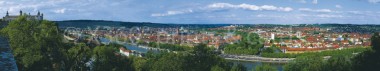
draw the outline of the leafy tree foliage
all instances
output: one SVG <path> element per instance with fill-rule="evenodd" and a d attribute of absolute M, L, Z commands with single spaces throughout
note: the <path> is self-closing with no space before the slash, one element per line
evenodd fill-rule
<path fill-rule="evenodd" d="M 239 64 L 235 64 L 231 69 L 230 71 L 247 71 L 246 67 L 244 67 L 240 62 Z"/>
<path fill-rule="evenodd" d="M 167 49 L 173 51 L 180 51 L 191 50 L 191 47 L 187 46 L 183 46 L 178 44 L 173 44 L 161 43 L 151 42 L 147 44 L 149 45 L 147 46 L 155 48 Z"/>
<path fill-rule="evenodd" d="M 68 50 L 67 55 L 68 61 L 66 62 L 70 70 L 77 71 L 82 71 L 89 70 L 89 68 L 84 64 L 89 61 L 90 61 L 91 56 L 92 52 L 91 54 L 91 49 L 83 43 L 80 43 L 76 45 Z"/>
<path fill-rule="evenodd" d="M 57 25 L 54 23 L 49 21 L 43 20 L 28 19 L 26 15 L 24 15 L 17 18 L 18 19 L 12 21 L 4 28 L 1 31 L 5 36 L 9 38 L 9 40 L 10 46 L 15 57 L 19 70 L 59 70 L 61 66 L 61 62 L 63 58 L 61 48 L 63 45 L 61 41 L 62 37 L 63 36 L 59 33 Z"/>
<path fill-rule="evenodd" d="M 375 32 L 371 38 L 371 41 L 372 49 L 378 52 L 379 54 L 380 50 L 380 36 L 378 32 L 376 32 L 376 34 Z"/>
<path fill-rule="evenodd" d="M 350 71 L 354 70 L 352 68 L 352 63 L 351 59 L 350 61 L 351 57 L 343 55 L 336 55 L 338 56 L 333 56 L 329 59 L 328 59 L 326 64 L 323 66 L 325 66 L 324 68 L 325 70 L 323 71 Z"/>
<path fill-rule="evenodd" d="M 145 65 L 147 61 L 147 59 L 145 58 L 132 57 L 131 59 L 133 60 L 132 65 L 133 70 L 138 71 L 143 71 L 147 69 Z"/>
<path fill-rule="evenodd" d="M 362 70 L 371 71 L 375 71 L 380 70 L 380 61 L 379 63 L 380 57 L 380 38 L 379 33 L 374 33 L 371 39 L 371 43 L 372 47 L 373 50 L 363 52 L 357 55 L 354 59 L 352 65 L 353 63 L 354 69 L 354 70 L 358 70 L 358 71 Z"/>
<path fill-rule="evenodd" d="M 214 65 L 211 69 L 211 71 L 227 71 L 221 67 L 217 65 L 215 67 Z"/>
<path fill-rule="evenodd" d="M 256 66 L 254 70 L 253 68 L 252 71 L 277 71 L 277 69 L 273 67 L 272 67 L 269 65 L 265 64 L 265 65 Z"/>
<path fill-rule="evenodd" d="M 285 71 L 322 71 L 323 69 L 322 67 L 324 62 L 321 56 L 301 56 L 303 57 L 298 57 L 292 62 L 291 62 L 285 66 Z"/>
<path fill-rule="evenodd" d="M 93 68 L 94 66 L 94 69 L 92 70 L 99 71 L 111 71 L 109 70 L 116 71 L 121 71 L 131 69 L 130 66 L 126 65 L 129 63 L 127 58 L 126 58 L 123 56 L 116 56 L 118 55 L 115 55 L 119 53 L 115 53 L 114 49 L 112 47 L 102 46 L 98 46 L 93 49 L 93 56 L 95 59 L 94 64 Z"/>
<path fill-rule="evenodd" d="M 169 54 L 162 56 L 164 57 L 159 58 L 157 62 L 156 60 L 155 64 L 154 62 L 152 66 L 152 71 L 178 71 L 187 70 L 185 69 L 186 67 L 186 60 L 185 56 L 183 56 L 179 54 L 173 54 L 167 53 Z"/>
<path fill-rule="evenodd" d="M 219 59 L 217 59 L 217 55 L 213 52 L 204 44 L 200 44 L 200 45 L 194 47 L 194 50 L 192 51 L 190 56 L 189 57 L 192 65 L 197 67 L 194 68 L 198 70 L 195 71 L 204 70 L 210 70 L 210 69 L 212 66 L 217 64 L 217 61 L 219 61 Z"/>
<path fill-rule="evenodd" d="M 262 53 L 273 53 L 277 52 L 277 53 L 281 52 L 280 48 L 276 47 L 272 45 L 271 47 L 265 48 L 262 50 Z"/>
<path fill-rule="evenodd" d="M 224 46 L 224 52 L 230 54 L 249 54 L 251 55 L 258 54 L 259 50 L 259 49 L 263 47 L 262 41 L 259 37 L 258 34 L 254 33 L 238 32 L 236 32 L 237 34 L 242 36 L 241 42 L 240 40 L 239 43 L 229 44 Z"/>
<path fill-rule="evenodd" d="M 222 58 L 221 58 L 214 52 L 208 47 L 204 44 L 201 44 L 196 46 L 191 50 L 173 53 L 163 52 L 156 54 L 149 52 L 146 54 L 146 58 L 134 58 L 133 61 L 133 66 L 135 70 L 140 71 L 146 71 L 144 70 L 151 71 L 185 71 L 183 70 L 190 71 L 203 71 L 218 70 L 222 70 L 226 71 L 231 69 L 232 63 L 228 62 Z"/>

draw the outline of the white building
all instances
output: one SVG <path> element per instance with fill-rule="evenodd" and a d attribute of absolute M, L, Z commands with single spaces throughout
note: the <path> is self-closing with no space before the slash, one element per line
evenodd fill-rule
<path fill-rule="evenodd" d="M 271 39 L 274 40 L 275 38 L 275 34 L 273 33 L 271 33 Z"/>
<path fill-rule="evenodd" d="M 124 47 L 120 47 L 119 49 L 119 53 L 120 53 L 125 56 L 129 56 L 132 55 L 130 50 L 126 50 Z"/>

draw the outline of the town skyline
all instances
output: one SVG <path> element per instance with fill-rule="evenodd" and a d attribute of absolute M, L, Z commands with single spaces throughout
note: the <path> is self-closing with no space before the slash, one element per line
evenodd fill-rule
<path fill-rule="evenodd" d="M 323 0 L 273 0 L 269 1 L 259 0 L 240 0 L 236 1 L 220 0 L 196 1 L 152 1 L 120 0 L 116 1 L 96 0 L 52 0 L 36 1 L 32 0 L 22 1 L 5 0 L 0 2 L 0 16 L 5 16 L 7 10 L 12 15 L 18 15 L 20 10 L 34 14 L 35 14 L 39 11 L 46 15 L 45 19 L 54 21 L 71 20 L 108 20 L 113 21 L 136 22 L 168 23 L 185 24 L 309 24 L 328 23 L 351 24 L 379 24 L 380 14 L 380 4 L 380 0 L 335 0 L 331 1 Z"/>

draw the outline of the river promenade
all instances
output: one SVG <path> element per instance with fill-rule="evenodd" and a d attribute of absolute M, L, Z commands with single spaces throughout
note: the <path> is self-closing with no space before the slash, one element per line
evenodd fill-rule
<path fill-rule="evenodd" d="M 287 63 L 296 58 L 272 58 L 262 57 L 255 55 L 240 55 L 224 54 L 220 54 L 219 56 L 223 57 L 224 59 L 231 60 L 243 61 L 256 62 L 260 62 L 275 63 Z"/>

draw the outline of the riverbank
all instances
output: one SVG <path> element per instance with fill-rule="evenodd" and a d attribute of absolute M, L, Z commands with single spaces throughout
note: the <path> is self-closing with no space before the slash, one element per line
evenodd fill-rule
<path fill-rule="evenodd" d="M 287 63 L 295 59 L 296 58 L 272 58 L 262 57 L 254 55 L 240 55 L 224 54 L 220 54 L 222 55 L 218 55 L 225 59 L 230 60 L 245 61 L 255 62 L 259 62 L 274 63 Z"/>

